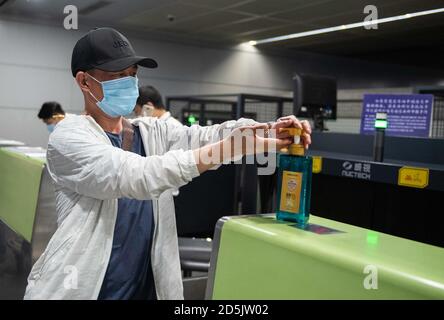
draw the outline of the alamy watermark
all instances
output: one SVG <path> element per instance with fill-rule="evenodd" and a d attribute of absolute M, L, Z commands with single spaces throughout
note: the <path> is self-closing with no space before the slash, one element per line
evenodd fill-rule
<path fill-rule="evenodd" d="M 223 129 L 221 133 L 221 144 L 215 144 L 208 153 L 201 154 L 201 157 L 197 161 L 202 164 L 207 165 L 215 165 L 232 163 L 237 164 L 245 163 L 258 165 L 258 175 L 270 175 L 275 172 L 277 161 L 277 157 L 276 153 L 278 148 L 275 129 L 237 128 L 239 129 Z M 188 150 L 194 150 L 200 148 L 200 144 L 198 139 L 191 139 L 184 143 L 191 143 L 185 146 Z"/>
<path fill-rule="evenodd" d="M 378 29 L 378 25 L 377 23 L 373 23 L 373 21 L 378 20 L 378 10 L 376 6 L 374 5 L 366 5 L 364 8 L 363 13 L 367 14 L 367 15 L 364 19 L 364 28 L 367 30 L 375 29 L 376 30 Z"/>
<path fill-rule="evenodd" d="M 74 5 L 66 5 L 64 8 L 63 13 L 66 14 L 65 19 L 64 17 L 63 25 L 66 30 L 77 30 L 78 28 L 78 10 L 76 6 Z"/>
<path fill-rule="evenodd" d="M 65 6 L 62 12 L 66 15 L 63 21 L 63 25 L 66 30 L 78 30 L 78 10 L 77 6 L 71 4 Z M 364 21 L 364 28 L 368 30 L 377 30 L 379 25 L 373 21 L 378 20 L 378 8 L 374 5 L 369 5 L 364 6 L 363 13 L 366 14 Z"/>
<path fill-rule="evenodd" d="M 376 266 L 372 265 L 366 265 L 364 268 L 363 273 L 366 274 L 363 283 L 364 288 L 368 290 L 374 290 L 378 289 L 378 269 Z"/>
<path fill-rule="evenodd" d="M 75 265 L 69 265 L 64 267 L 64 274 L 66 274 L 65 279 L 64 277 L 63 285 L 65 289 L 69 290 L 78 288 L 78 271 Z"/>

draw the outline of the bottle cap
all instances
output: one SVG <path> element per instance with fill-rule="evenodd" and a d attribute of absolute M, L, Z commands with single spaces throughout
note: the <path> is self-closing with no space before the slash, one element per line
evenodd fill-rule
<path fill-rule="evenodd" d="M 290 134 L 288 135 L 295 136 L 301 136 L 302 134 L 302 129 L 298 128 L 294 128 L 295 127 L 291 128 L 282 128 L 280 129 L 280 133 L 284 132 L 288 132 Z"/>
<path fill-rule="evenodd" d="M 292 137 L 293 135 L 295 143 L 291 144 L 287 149 L 289 154 L 294 155 L 304 156 L 305 154 L 305 150 L 304 146 L 300 143 L 301 139 L 300 138 L 303 132 L 303 130 L 299 128 L 282 128 L 281 127 L 280 132 L 288 132 Z M 281 150 L 284 151 L 284 149 Z"/>

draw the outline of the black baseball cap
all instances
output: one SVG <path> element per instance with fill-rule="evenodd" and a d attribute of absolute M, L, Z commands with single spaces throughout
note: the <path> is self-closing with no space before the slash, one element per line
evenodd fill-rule
<path fill-rule="evenodd" d="M 118 31 L 112 28 L 97 28 L 90 31 L 80 39 L 79 39 L 74 47 L 72 55 L 71 66 L 72 73 L 75 78 L 78 71 L 85 71 L 93 69 L 114 72 L 123 70 L 133 65 L 138 65 L 149 68 L 157 68 L 157 62 L 150 58 L 137 56 L 128 39 Z"/>

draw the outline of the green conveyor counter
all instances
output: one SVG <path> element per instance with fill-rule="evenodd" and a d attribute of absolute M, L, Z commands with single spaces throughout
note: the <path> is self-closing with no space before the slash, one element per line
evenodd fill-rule
<path fill-rule="evenodd" d="M 8 148 L 0 148 L 0 299 L 22 299 L 27 282 L 27 277 L 32 265 L 38 258 L 45 248 L 57 225 L 57 220 L 55 208 L 55 192 L 46 165 L 44 149 L 33 147 L 20 146 Z"/>
<path fill-rule="evenodd" d="M 444 249 L 314 216 L 310 217 L 310 230 L 299 229 L 293 223 L 276 220 L 274 214 L 249 216 L 225 217 L 218 221 L 215 233 L 206 295 L 206 299 L 444 299 Z"/>
<path fill-rule="evenodd" d="M 37 205 L 42 174 L 43 169 L 45 165 L 45 160 L 28 156 L 20 153 L 11 151 L 7 149 L 0 148 L 0 218 L 7 226 L 30 242 L 32 238 L 35 215 L 37 210 Z"/>

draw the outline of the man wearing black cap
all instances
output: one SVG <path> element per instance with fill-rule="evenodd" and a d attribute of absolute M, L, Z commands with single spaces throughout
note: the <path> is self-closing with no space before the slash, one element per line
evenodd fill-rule
<path fill-rule="evenodd" d="M 44 252 L 34 265 L 29 276 L 25 299 L 182 299 L 183 295 L 174 210 L 171 190 L 186 184 L 201 173 L 229 159 L 238 158 L 248 153 L 258 153 L 288 145 L 292 142 L 285 133 L 272 138 L 252 134 L 248 138 L 255 147 L 247 148 L 242 144 L 238 149 L 230 144 L 236 133 L 263 128 L 276 128 L 303 125 L 294 117 L 287 117 L 272 125 L 260 124 L 246 118 L 208 127 L 175 126 L 152 118 L 139 118 L 130 123 L 122 118 L 133 110 L 138 96 L 137 66 L 154 68 L 158 65 L 153 59 L 137 56 L 128 40 L 113 28 L 99 28 L 89 32 L 76 43 L 72 56 L 72 73 L 84 97 L 86 115 L 72 116 L 59 123 L 50 137 L 47 150 L 48 170 L 55 184 L 58 227 Z M 232 132 L 224 138 L 223 129 Z M 228 156 L 219 150 L 231 150 Z M 305 144 L 311 143 L 307 134 Z"/>

